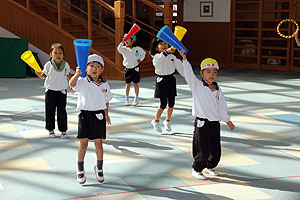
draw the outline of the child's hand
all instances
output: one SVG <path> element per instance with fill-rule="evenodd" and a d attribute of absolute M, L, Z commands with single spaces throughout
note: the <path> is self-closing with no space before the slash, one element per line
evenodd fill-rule
<path fill-rule="evenodd" d="M 139 63 L 142 61 L 139 59 L 136 61 Z"/>
<path fill-rule="evenodd" d="M 180 55 L 182 56 L 183 60 L 184 60 L 188 59 L 186 57 L 185 50 L 179 50 Z"/>
<path fill-rule="evenodd" d="M 230 129 L 230 130 L 234 130 L 235 126 L 234 125 L 230 120 L 229 122 L 228 120 L 227 125 Z"/>
<path fill-rule="evenodd" d="M 81 75 L 82 73 L 82 72 L 78 66 L 76 69 L 76 74 Z"/>
<path fill-rule="evenodd" d="M 71 87 L 70 90 L 73 95 L 75 92 Z"/>
<path fill-rule="evenodd" d="M 108 125 L 111 125 L 111 121 L 109 116 L 107 115 L 108 116 L 104 116 L 106 117 L 106 121 Z"/>
<path fill-rule="evenodd" d="M 35 71 L 36 76 L 37 75 L 41 75 L 40 76 L 44 73 Z"/>
<path fill-rule="evenodd" d="M 174 49 L 170 47 L 170 49 L 169 47 L 166 51 L 169 53 L 175 53 L 175 50 L 177 49 Z"/>

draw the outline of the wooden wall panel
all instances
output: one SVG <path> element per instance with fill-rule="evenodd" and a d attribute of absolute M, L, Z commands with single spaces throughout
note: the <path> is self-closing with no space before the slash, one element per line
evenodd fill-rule
<path fill-rule="evenodd" d="M 188 59 L 192 64 L 199 65 L 204 58 L 211 57 L 215 59 L 219 62 L 220 66 L 224 66 L 228 67 L 230 64 L 231 50 L 230 52 L 231 38 L 231 24 L 226 22 L 184 22 L 183 25 L 187 30 L 187 32 L 183 39 L 183 44 L 187 47 L 189 51 L 188 55 Z"/>

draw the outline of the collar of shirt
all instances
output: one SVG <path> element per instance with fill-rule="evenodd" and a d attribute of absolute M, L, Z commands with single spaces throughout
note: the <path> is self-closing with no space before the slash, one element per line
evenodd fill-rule
<path fill-rule="evenodd" d="M 88 83 L 89 82 L 93 81 L 92 77 L 88 74 L 86 74 L 87 78 Z M 100 83 L 104 83 L 107 81 L 101 76 L 100 75 L 98 79 L 102 82 Z"/>
<path fill-rule="evenodd" d="M 203 85 L 208 87 L 209 86 L 207 82 L 202 78 L 202 81 Z M 219 90 L 219 86 L 218 86 L 217 82 L 213 82 L 212 84 L 216 86 L 216 90 Z"/>

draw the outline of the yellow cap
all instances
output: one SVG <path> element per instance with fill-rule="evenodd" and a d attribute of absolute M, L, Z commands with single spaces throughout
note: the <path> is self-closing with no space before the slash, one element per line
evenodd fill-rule
<path fill-rule="evenodd" d="M 200 65 L 201 66 L 201 70 L 203 70 L 209 68 L 216 68 L 218 71 L 219 67 L 219 66 L 216 60 L 211 58 L 207 58 L 203 60 Z"/>

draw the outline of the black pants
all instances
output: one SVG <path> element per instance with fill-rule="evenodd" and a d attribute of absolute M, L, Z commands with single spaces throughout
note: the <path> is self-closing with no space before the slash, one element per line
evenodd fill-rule
<path fill-rule="evenodd" d="M 55 117 L 56 107 L 57 109 L 57 120 L 58 128 L 60 132 L 66 132 L 67 130 L 67 120 L 66 103 L 67 95 L 62 93 L 63 92 L 59 91 L 48 90 L 45 94 L 45 103 L 46 127 L 44 127 L 48 130 L 54 130 L 55 128 Z"/>
<path fill-rule="evenodd" d="M 209 168 L 210 169 L 215 168 L 218 164 L 220 160 L 221 156 L 220 130 L 220 123 L 217 121 L 209 121 L 206 119 L 196 118 L 195 121 L 194 129 L 193 144 L 193 154 L 194 160 L 193 167 L 195 171 L 200 172 L 205 168 Z"/>

